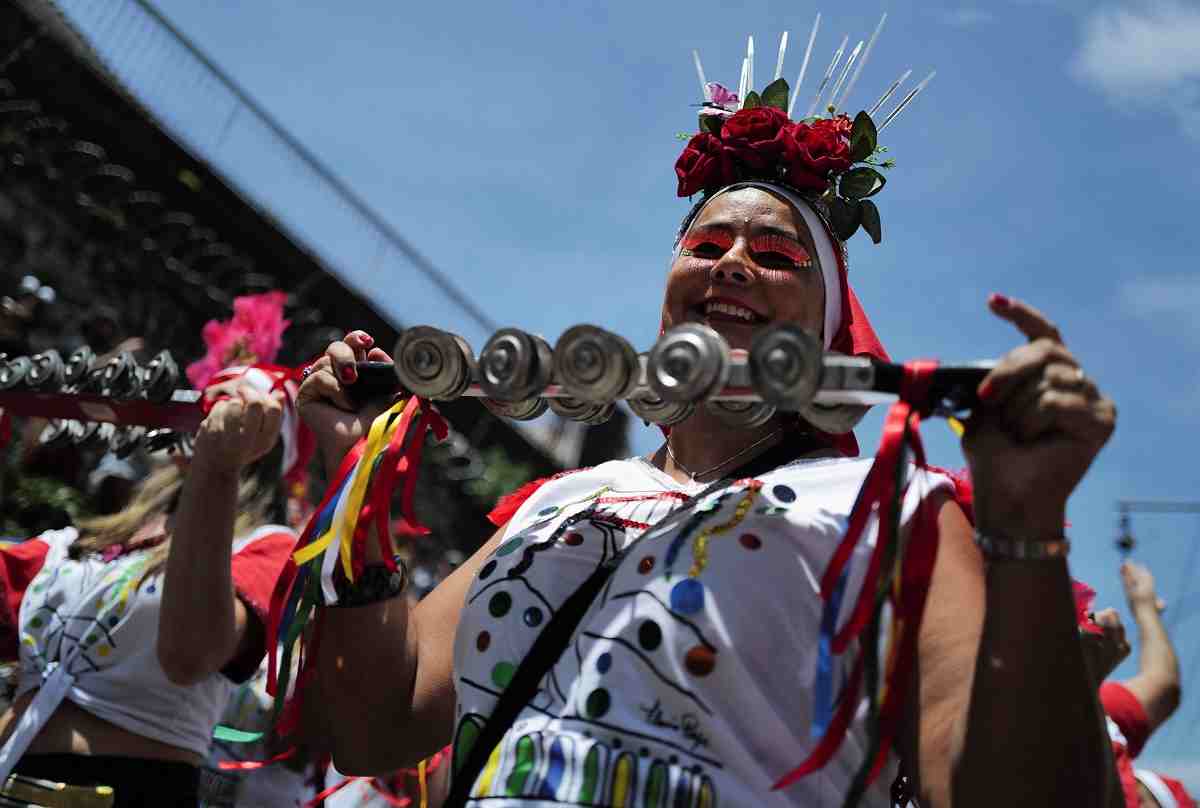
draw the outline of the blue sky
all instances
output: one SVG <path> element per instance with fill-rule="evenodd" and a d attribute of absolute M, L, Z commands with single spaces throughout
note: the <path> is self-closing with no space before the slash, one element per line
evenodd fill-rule
<path fill-rule="evenodd" d="M 805 2 L 689 3 L 401 3 L 372 0 L 339 4 L 275 0 L 250 3 L 159 0 L 158 7 L 260 103 L 484 307 L 494 320 L 554 336 L 578 321 L 604 324 L 646 348 L 655 334 L 670 239 L 688 204 L 674 196 L 675 133 L 692 130 L 698 89 L 689 51 L 699 49 L 710 78 L 736 84 L 747 33 L 756 37 L 758 85 L 771 70 L 780 31 L 792 32 L 785 77 L 794 79 L 814 14 L 825 12 L 813 62 L 823 68 L 843 34 L 867 37 L 883 10 L 891 15 L 850 104 L 867 107 L 905 68 L 939 73 L 926 92 L 881 138 L 898 164 L 879 198 L 885 241 L 877 248 L 858 235 L 851 243 L 851 279 L 893 357 L 963 359 L 997 356 L 1017 343 L 1014 332 L 985 313 L 984 300 L 991 290 L 1024 297 L 1052 315 L 1087 368 L 1120 405 L 1120 428 L 1071 503 L 1073 570 L 1100 590 L 1100 604 L 1124 605 L 1117 573 L 1114 503 L 1119 498 L 1200 499 L 1196 483 L 1200 278 L 1200 230 L 1194 220 L 1200 208 L 1200 3 L 1169 0 L 1114 0 L 1110 2 L 860 3 L 844 9 Z M 191 127 L 208 127 L 232 177 L 322 251 L 350 257 L 348 275 L 399 320 L 456 328 L 479 344 L 484 333 L 397 261 L 383 261 L 358 233 L 270 160 L 270 138 L 244 133 L 201 84 L 146 89 Z M 1191 688 L 1180 714 L 1151 743 L 1143 760 L 1200 788 L 1200 554 L 1200 517 L 1138 516 L 1139 557 L 1157 573 Z M 962 465 L 957 445 L 942 423 L 930 423 L 924 432 L 936 463 Z M 864 447 L 876 444 L 882 412 L 859 431 Z M 638 426 L 633 444 L 647 450 L 656 434 Z M 66 8 L 98 8 L 81 0 L 67 0 Z M 150 49 L 136 58 L 153 65 Z"/>

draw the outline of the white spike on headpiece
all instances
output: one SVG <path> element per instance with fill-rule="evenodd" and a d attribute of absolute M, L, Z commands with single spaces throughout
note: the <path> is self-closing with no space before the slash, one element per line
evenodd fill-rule
<path fill-rule="evenodd" d="M 711 95 L 698 51 L 693 49 L 692 53 L 697 75 L 701 85 L 703 98 L 706 102 L 712 100 Z"/>
<path fill-rule="evenodd" d="M 864 41 L 860 40 L 851 53 L 840 75 L 829 96 L 829 106 L 836 108 L 835 100 L 848 75 L 864 45 Z"/>
<path fill-rule="evenodd" d="M 868 112 L 872 117 L 879 110 L 894 93 L 911 75 L 914 70 L 908 69 L 897 79 L 871 108 Z"/>
<path fill-rule="evenodd" d="M 753 91 L 755 86 L 754 81 L 754 57 L 755 57 L 753 36 L 748 37 L 746 61 L 748 65 L 747 74 L 747 82 L 746 93 Z"/>
<path fill-rule="evenodd" d="M 788 42 L 788 31 L 784 31 L 781 37 L 773 80 L 777 80 L 782 76 L 782 72 L 784 60 Z"/>
<path fill-rule="evenodd" d="M 744 58 L 742 64 L 742 68 L 738 86 L 738 98 L 739 110 L 744 106 L 745 98 L 747 94 L 748 66 L 749 64 L 748 59 Z"/>
<path fill-rule="evenodd" d="M 898 115 L 902 110 L 908 106 L 936 75 L 936 71 L 931 71 L 921 82 L 921 83 L 910 92 L 885 119 L 878 127 L 878 131 L 881 131 L 889 125 Z"/>
<path fill-rule="evenodd" d="M 845 35 L 818 87 L 812 103 L 805 116 L 807 118 L 814 115 L 818 107 L 822 95 L 838 65 L 848 43 L 848 35 Z"/>
<path fill-rule="evenodd" d="M 804 80 L 821 19 L 821 14 L 818 12 L 811 30 L 798 78 L 795 87 L 792 88 L 792 92 L 787 111 L 789 117 L 791 117 L 795 103 Z"/>
<path fill-rule="evenodd" d="M 846 102 L 855 87 L 862 72 L 870 56 L 876 41 L 880 34 L 888 16 L 886 11 L 882 16 L 869 40 L 860 60 L 849 82 L 841 96 L 837 100 L 835 104 L 838 109 L 845 109 Z"/>

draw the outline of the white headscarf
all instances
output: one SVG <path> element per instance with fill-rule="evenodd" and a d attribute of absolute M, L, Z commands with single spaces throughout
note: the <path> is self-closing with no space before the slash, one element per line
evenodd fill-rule
<path fill-rule="evenodd" d="M 841 325 L 842 304 L 838 262 L 836 250 L 824 224 L 809 202 L 793 191 L 767 182 L 757 181 L 746 181 L 733 184 L 711 195 L 691 217 L 686 229 L 680 232 L 674 248 L 672 262 L 678 258 L 683 238 L 699 216 L 700 212 L 713 200 L 727 192 L 748 188 L 757 188 L 785 199 L 801 214 L 815 244 L 818 263 L 821 270 L 825 294 L 823 342 L 825 349 L 829 348 Z"/>

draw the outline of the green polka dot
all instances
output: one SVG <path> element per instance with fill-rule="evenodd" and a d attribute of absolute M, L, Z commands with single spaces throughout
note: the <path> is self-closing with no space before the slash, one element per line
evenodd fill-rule
<path fill-rule="evenodd" d="M 496 555 L 499 556 L 504 556 L 511 553 L 520 547 L 523 541 L 523 537 L 518 536 L 505 543 L 497 550 Z"/>
<path fill-rule="evenodd" d="M 500 688 L 506 688 L 511 681 L 516 670 L 515 665 L 509 662 L 500 662 L 494 666 L 491 673 L 491 677 L 493 684 Z"/>
<path fill-rule="evenodd" d="M 585 706 L 586 712 L 589 717 L 593 719 L 598 719 L 608 712 L 611 702 L 610 696 L 607 690 L 601 688 L 597 688 L 588 695 Z"/>
<path fill-rule="evenodd" d="M 512 602 L 511 596 L 506 592 L 497 592 L 489 601 L 488 607 L 490 613 L 493 617 L 500 618 L 507 614 L 511 608 Z"/>
<path fill-rule="evenodd" d="M 41 617 L 34 616 L 30 621 L 30 625 L 34 628 L 38 628 L 42 627 L 43 623 Z"/>

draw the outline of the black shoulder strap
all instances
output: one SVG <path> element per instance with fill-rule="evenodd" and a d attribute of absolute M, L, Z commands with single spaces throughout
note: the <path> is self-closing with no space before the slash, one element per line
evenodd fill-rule
<path fill-rule="evenodd" d="M 465 806 L 471 789 L 491 754 L 526 705 L 533 699 L 544 676 L 557 662 L 568 647 L 577 627 L 613 572 L 620 563 L 645 536 L 658 531 L 688 512 L 703 497 L 730 484 L 734 477 L 718 480 L 687 500 L 684 506 L 671 514 L 607 561 L 598 566 L 556 611 L 521 662 L 472 746 L 461 768 L 452 772 L 452 787 L 442 808 L 461 808 Z"/>

